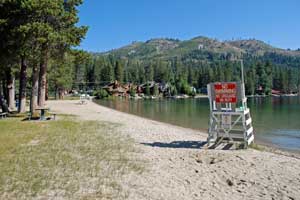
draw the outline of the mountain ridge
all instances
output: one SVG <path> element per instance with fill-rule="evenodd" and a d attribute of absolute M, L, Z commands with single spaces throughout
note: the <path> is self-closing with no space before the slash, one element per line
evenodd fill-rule
<path fill-rule="evenodd" d="M 254 39 L 250 39 L 228 40 L 222 41 L 203 36 L 198 36 L 188 40 L 182 40 L 170 38 L 153 38 L 143 42 L 140 41 L 129 44 L 119 48 L 97 54 L 106 55 L 112 55 L 123 58 L 128 58 L 147 59 L 154 58 L 169 59 L 173 57 L 184 57 L 185 55 L 192 54 L 210 53 L 219 55 L 230 60 L 239 59 L 245 56 L 245 55 L 255 57 L 259 56 L 263 56 L 266 54 L 276 54 L 282 56 L 288 56 L 300 58 L 300 50 L 288 50 L 276 47 L 268 44 L 261 40 Z M 228 55 L 230 55 L 228 59 Z"/>

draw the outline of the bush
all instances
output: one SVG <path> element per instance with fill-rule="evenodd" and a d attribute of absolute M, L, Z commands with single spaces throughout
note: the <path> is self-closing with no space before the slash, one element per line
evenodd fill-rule
<path fill-rule="evenodd" d="M 129 92 L 130 96 L 135 97 L 136 95 L 136 91 L 132 88 L 130 88 Z"/>
<path fill-rule="evenodd" d="M 146 96 L 150 96 L 150 88 L 148 82 L 145 89 L 145 94 Z"/>
<path fill-rule="evenodd" d="M 155 84 L 153 90 L 153 96 L 159 96 L 159 89 L 157 84 Z"/>
<path fill-rule="evenodd" d="M 179 80 L 176 84 L 177 91 L 181 94 L 184 94 L 191 95 L 192 91 L 190 86 L 187 82 L 183 80 Z"/>
<path fill-rule="evenodd" d="M 178 94 L 177 88 L 175 86 L 171 86 L 170 91 L 172 96 L 174 96 Z"/>
<path fill-rule="evenodd" d="M 106 90 L 102 89 L 98 90 L 95 94 L 95 95 L 97 99 L 101 99 L 106 98 L 110 96 L 108 92 Z"/>
<path fill-rule="evenodd" d="M 184 83 L 183 85 L 182 83 L 181 93 L 184 94 L 190 95 L 192 91 L 190 86 L 186 83 Z"/>

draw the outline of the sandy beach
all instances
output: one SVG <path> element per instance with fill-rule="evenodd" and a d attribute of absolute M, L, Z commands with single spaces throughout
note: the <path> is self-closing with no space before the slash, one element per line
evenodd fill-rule
<path fill-rule="evenodd" d="M 136 154 L 132 155 L 132 159 L 145 164 L 145 171 L 141 174 L 128 174 L 121 179 L 120 182 L 123 188 L 128 191 L 128 199 L 136 200 L 141 199 L 169 200 L 180 199 L 251 199 L 255 200 L 260 199 L 300 199 L 300 161 L 299 156 L 291 153 L 278 151 L 259 151 L 254 149 L 240 150 L 209 150 L 204 147 L 207 135 L 199 131 L 175 126 L 147 119 L 124 113 L 101 106 L 91 102 L 85 105 L 79 105 L 77 101 L 48 101 L 47 104 L 51 110 L 61 114 L 70 114 L 78 116 L 81 120 L 97 120 L 105 122 L 116 123 L 121 125 L 116 127 L 117 131 L 123 136 L 132 138 L 138 151 Z"/>

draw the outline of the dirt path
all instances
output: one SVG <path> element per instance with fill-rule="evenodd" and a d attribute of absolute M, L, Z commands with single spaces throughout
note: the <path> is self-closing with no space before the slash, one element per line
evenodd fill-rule
<path fill-rule="evenodd" d="M 130 137 L 134 139 L 137 147 L 140 151 L 133 159 L 145 161 L 146 171 L 142 175 L 128 174 L 122 181 L 124 188 L 130 192 L 128 199 L 159 199 L 163 200 L 186 199 L 290 199 L 300 199 L 300 159 L 288 155 L 282 155 L 250 149 L 246 150 L 207 150 L 201 147 L 206 140 L 206 134 L 192 130 L 150 120 L 113 110 L 90 102 L 86 105 L 77 105 L 78 101 L 49 101 L 48 105 L 53 110 L 60 113 L 77 115 L 84 120 L 98 120 L 121 124 L 117 129 L 125 137 Z"/>

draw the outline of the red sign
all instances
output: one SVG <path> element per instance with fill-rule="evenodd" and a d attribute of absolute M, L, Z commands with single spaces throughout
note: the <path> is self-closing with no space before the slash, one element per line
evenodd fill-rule
<path fill-rule="evenodd" d="M 218 103 L 236 103 L 237 101 L 237 90 L 236 83 L 216 83 L 214 84 L 215 94 L 215 101 Z"/>

